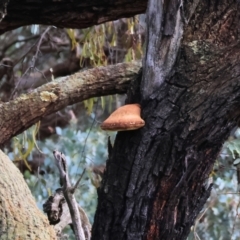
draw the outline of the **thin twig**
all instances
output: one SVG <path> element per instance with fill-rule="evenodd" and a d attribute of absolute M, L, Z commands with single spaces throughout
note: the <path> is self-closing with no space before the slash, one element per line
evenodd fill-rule
<path fill-rule="evenodd" d="M 72 193 L 74 194 L 83 176 L 86 170 L 86 169 L 85 167 L 80 177 L 72 188 Z"/>
<path fill-rule="evenodd" d="M 205 214 L 209 208 L 211 206 L 209 206 L 205 209 L 204 210 L 200 215 L 199 217 L 198 215 L 196 222 L 195 222 L 193 230 L 194 238 L 198 240 L 201 240 L 196 231 L 196 229 L 200 221 Z"/>
<path fill-rule="evenodd" d="M 233 236 L 235 229 L 237 219 L 239 216 L 239 211 L 238 210 L 240 206 L 240 199 L 239 197 L 238 203 L 236 209 L 236 215 L 234 219 L 232 230 L 231 235 L 231 239 L 233 239 Z"/>
<path fill-rule="evenodd" d="M 81 161 L 83 157 L 83 153 L 84 154 L 87 142 L 89 136 L 91 131 L 92 131 L 93 126 L 96 120 L 96 113 L 95 115 L 94 118 L 92 122 L 87 135 L 85 139 L 83 148 L 81 154 L 80 160 L 78 165 L 77 170 L 77 172 L 80 166 Z M 98 98 L 96 104 L 94 113 L 95 111 L 95 114 L 97 111 L 99 102 L 99 98 Z"/>
<path fill-rule="evenodd" d="M 16 39 L 9 44 L 5 46 L 2 50 L 3 54 L 4 53 L 11 47 L 15 44 L 18 43 L 22 42 L 26 42 L 30 40 L 32 40 L 40 37 L 38 36 L 40 35 L 36 35 L 23 39 Z"/>
<path fill-rule="evenodd" d="M 20 83 L 23 78 L 29 71 L 29 70 L 34 69 L 35 69 L 36 61 L 37 60 L 40 49 L 40 47 L 42 43 L 43 39 L 47 33 L 52 27 L 50 26 L 48 27 L 47 27 L 43 33 L 42 33 L 40 38 L 37 44 L 36 51 L 33 57 L 32 58 L 32 65 L 28 67 L 24 74 L 22 76 L 17 83 L 14 89 L 11 94 L 10 98 L 11 100 L 14 95 Z M 26 52 L 28 53 L 26 53 L 16 62 L 13 64 L 15 65 L 29 53 L 36 44 L 36 43 L 29 49 L 30 50 Z"/>

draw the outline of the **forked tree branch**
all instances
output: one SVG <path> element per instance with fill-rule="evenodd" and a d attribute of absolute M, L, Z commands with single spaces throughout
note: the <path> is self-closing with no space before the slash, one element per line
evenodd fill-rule
<path fill-rule="evenodd" d="M 74 195 L 74 191 L 77 189 L 74 187 L 72 187 L 68 174 L 66 159 L 66 158 L 64 154 L 56 150 L 52 152 L 55 158 L 55 162 L 59 170 L 60 176 L 60 181 L 62 185 L 63 194 L 67 202 L 69 209 L 71 215 L 74 232 L 76 239 L 77 240 L 90 240 L 90 231 L 85 237 L 84 231 L 84 227 L 83 229 L 84 224 L 81 219 L 79 210 L 78 209 L 78 205 Z M 77 181 L 76 185 L 79 184 L 80 180 L 78 181 Z"/>
<path fill-rule="evenodd" d="M 124 63 L 103 67 L 99 67 L 76 73 L 70 76 L 57 79 L 36 89 L 29 93 L 20 95 L 19 97 L 9 102 L 0 104 L 0 128 L 1 132 L 0 139 L 0 145 L 7 141 L 12 137 L 22 132 L 37 122 L 43 117 L 49 114 L 57 111 L 69 105 L 94 97 L 125 93 L 131 80 L 135 78 L 142 64 L 134 62 L 136 63 Z"/>

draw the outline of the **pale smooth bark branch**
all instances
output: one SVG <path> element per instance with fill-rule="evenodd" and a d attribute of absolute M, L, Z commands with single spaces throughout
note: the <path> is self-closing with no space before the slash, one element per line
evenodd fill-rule
<path fill-rule="evenodd" d="M 194 0 L 190 2 L 185 0 L 179 0 L 161 1 L 149 0 L 146 16 L 146 23 L 147 27 L 146 36 L 146 49 L 145 58 L 143 62 L 143 80 L 141 84 L 141 92 L 144 99 L 148 99 L 151 95 L 155 93 L 162 84 L 173 75 L 174 71 L 173 70 L 177 57 L 183 34 L 183 26 L 187 24 L 198 4 L 199 0 Z M 167 10 L 165 14 L 163 9 Z"/>
<path fill-rule="evenodd" d="M 136 63 L 123 63 L 104 67 L 100 67 L 91 69 L 76 73 L 70 76 L 57 79 L 36 89 L 29 93 L 20 95 L 19 97 L 9 102 L 0 104 L 0 128 L 1 132 L 0 139 L 0 145 L 14 136 L 22 132 L 37 122 L 43 117 L 49 114 L 57 111 L 67 106 L 93 97 L 125 93 L 131 80 L 135 78 L 142 64 L 134 62 Z"/>
<path fill-rule="evenodd" d="M 145 12 L 147 4 L 147 0 L 114 0 L 116 1 L 106 0 L 90 1 L 86 0 L 69 2 L 68 0 L 54 1 L 42 1 L 34 0 L 30 1 L 24 0 L 11 0 L 8 5 L 7 10 L 7 15 L 0 24 L 0 34 L 18 27 L 33 24 L 53 25 L 58 27 L 73 28 L 84 28 L 125 17 L 130 17 Z"/>
<path fill-rule="evenodd" d="M 53 154 L 55 158 L 55 162 L 59 170 L 60 176 L 60 181 L 62 185 L 63 194 L 67 202 L 69 209 L 71 215 L 74 232 L 76 239 L 77 240 L 85 240 L 85 237 L 83 228 L 81 220 L 77 202 L 74 195 L 73 188 L 70 181 L 68 174 L 66 158 L 64 154 L 61 152 L 55 150 L 54 152 L 53 150 Z M 90 240 L 90 236 L 86 238 L 88 239 L 86 240 Z"/>

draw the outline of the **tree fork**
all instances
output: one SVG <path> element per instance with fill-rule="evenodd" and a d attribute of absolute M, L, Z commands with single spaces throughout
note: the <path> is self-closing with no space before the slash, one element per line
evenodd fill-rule
<path fill-rule="evenodd" d="M 146 123 L 145 127 L 136 131 L 118 133 L 115 141 L 113 150 L 107 162 L 107 166 L 101 189 L 99 189 L 99 203 L 96 212 L 92 235 L 92 239 L 149 239 L 179 240 L 187 238 L 191 227 L 207 199 L 211 190 L 208 180 L 215 160 L 221 149 L 222 145 L 229 135 L 231 130 L 236 126 L 240 116 L 239 106 L 240 100 L 240 63 L 240 47 L 237 30 L 238 22 L 236 1 L 221 0 L 218 5 L 205 1 L 200 2 L 189 24 L 185 29 L 178 56 L 172 67 L 156 88 L 155 82 L 147 83 L 145 77 L 152 78 L 160 76 L 153 72 L 146 74 L 147 70 L 143 70 L 143 78 L 139 77 L 128 97 L 127 103 L 140 102 L 142 106 L 142 116 Z M 228 35 L 232 38 L 226 38 L 226 27 Z M 217 18 L 218 28 L 215 27 Z M 187 12 L 191 12 L 188 7 Z"/>

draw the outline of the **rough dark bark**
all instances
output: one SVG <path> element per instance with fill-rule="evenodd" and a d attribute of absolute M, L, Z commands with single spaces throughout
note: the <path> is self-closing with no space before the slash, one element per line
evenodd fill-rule
<path fill-rule="evenodd" d="M 99 202 L 93 229 L 93 239 L 149 239 L 180 240 L 186 238 L 195 219 L 210 193 L 211 187 L 206 183 L 215 159 L 224 141 L 239 120 L 240 86 L 239 78 L 240 74 L 239 11 L 236 0 L 220 0 L 212 1 L 204 0 L 199 2 L 197 9 L 195 10 L 198 1 L 190 1 L 185 5 L 174 5 L 175 1 L 154 1 L 155 4 L 168 3 L 164 5 L 162 17 L 164 21 L 158 22 L 164 26 L 158 29 L 161 35 L 156 35 L 156 45 L 151 52 L 153 56 L 149 66 L 145 60 L 142 82 L 140 75 L 129 94 L 128 102 L 140 102 L 142 106 L 142 115 L 147 125 L 141 130 L 129 132 L 122 132 L 118 134 L 107 164 L 107 170 L 101 187 L 99 191 Z M 34 105 L 33 99 L 24 99 L 25 95 L 19 105 L 14 105 L 17 101 L 1 105 L 1 136 L 7 139 L 17 133 L 22 131 L 35 122 L 41 117 L 36 114 L 48 113 L 82 98 L 75 95 L 74 100 L 70 97 L 64 98 L 66 102 L 60 97 L 58 89 L 54 92 L 51 84 L 47 94 L 43 94 L 43 99 L 47 99 L 45 108 L 37 109 L 21 108 L 15 107 L 24 104 Z M 18 1 L 13 1 L 9 9 L 9 16 L 0 25 L 1 33 L 7 29 L 30 23 L 36 19 L 30 15 L 25 18 L 24 13 L 35 6 L 39 14 L 33 13 L 41 19 L 37 23 L 55 24 L 54 16 L 59 22 L 58 26 L 75 27 L 75 21 L 71 17 L 66 20 L 66 24 L 62 21 L 67 15 L 58 18 L 56 14 L 50 15 L 52 8 L 40 8 L 32 2 L 26 10 L 27 2 L 21 2 L 22 7 L 17 5 Z M 173 31 L 179 18 L 179 9 L 182 23 L 186 24 L 179 52 L 173 50 L 173 59 L 169 59 L 170 55 L 168 51 L 171 47 L 171 42 L 176 42 L 172 38 L 177 31 Z M 64 6 L 64 11 L 70 12 L 69 7 L 77 5 L 61 2 L 56 4 Z M 116 15 L 98 19 L 98 23 L 123 15 L 112 12 Z M 15 8 L 18 18 L 11 19 L 11 7 Z M 95 21 L 77 26 L 88 26 L 97 22 L 94 14 Z M 6 111 L 7 107 L 14 110 L 8 116 Z M 151 63 L 157 68 L 158 74 L 154 73 L 154 67 L 150 69 Z M 47 21 L 43 20 L 41 9 L 46 15 Z M 56 97 L 63 100 L 56 104 Z M 86 20 L 84 13 L 82 21 Z M 38 89 L 29 95 L 37 93 Z M 11 127 L 16 130 L 11 133 Z M 150 82 L 146 81 L 148 77 Z"/>
<path fill-rule="evenodd" d="M 145 62 L 142 82 L 140 76 L 128 96 L 128 102 L 140 102 L 142 106 L 142 117 L 146 123 L 145 127 L 136 131 L 118 133 L 113 150 L 107 163 L 107 168 L 99 194 L 99 202 L 93 228 L 92 239 L 152 239 L 177 240 L 186 239 L 197 216 L 209 196 L 212 187 L 208 185 L 208 178 L 216 158 L 223 144 L 232 129 L 236 126 L 240 116 L 239 106 L 240 102 L 240 48 L 238 27 L 239 21 L 237 0 L 223 0 L 219 1 L 200 1 L 196 11 L 189 7 L 195 7 L 194 1 L 185 6 L 184 13 L 189 14 L 195 12 L 184 32 L 183 38 L 176 61 L 172 65 L 170 69 L 160 69 L 164 65 L 169 56 L 167 51 L 161 55 L 156 54 L 170 48 L 158 49 L 160 44 L 163 48 L 169 46 L 169 42 L 176 31 L 172 32 L 172 27 L 166 23 L 162 29 L 162 36 L 158 35 L 160 43 L 152 53 L 153 64 L 159 63 L 156 74 L 154 67 Z M 165 21 L 167 16 L 163 14 Z M 169 1 L 170 7 L 173 2 Z M 171 8 L 174 14 L 175 9 Z M 176 26 L 173 19 L 173 26 Z"/>
<path fill-rule="evenodd" d="M 146 10 L 147 0 L 117 0 L 113 1 L 109 0 L 95 0 L 90 1 L 86 0 L 78 1 L 70 1 L 66 0 L 58 1 L 52 1 L 34 0 L 30 1 L 24 0 L 11 0 L 8 5 L 7 10 L 7 15 L 0 24 L 0 34 L 21 26 L 33 24 L 54 25 L 63 28 L 84 28 L 109 21 L 121 18 L 134 16 L 134 15 L 142 13 Z"/>

